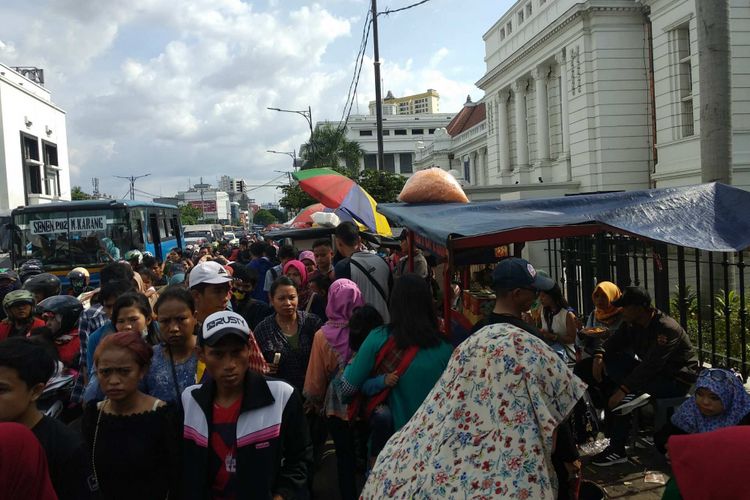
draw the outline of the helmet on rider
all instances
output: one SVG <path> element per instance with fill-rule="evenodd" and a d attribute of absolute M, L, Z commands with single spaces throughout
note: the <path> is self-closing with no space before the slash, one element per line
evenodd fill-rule
<path fill-rule="evenodd" d="M 143 255 L 140 250 L 136 249 L 132 249 L 125 253 L 124 259 L 129 262 L 134 269 L 141 264 L 142 259 Z"/>
<path fill-rule="evenodd" d="M 90 275 L 87 269 L 81 267 L 77 267 L 70 271 L 67 276 L 71 286 L 71 288 L 76 295 L 78 295 L 84 292 L 90 281 Z"/>
<path fill-rule="evenodd" d="M 34 259 L 30 259 L 22 264 L 18 272 L 18 276 L 21 283 L 22 284 L 31 277 L 37 275 L 44 273 L 44 269 L 42 263 L 38 260 Z"/>
<path fill-rule="evenodd" d="M 63 295 L 50 297 L 40 302 L 37 307 L 37 311 L 47 323 L 47 326 L 55 336 L 66 334 L 75 328 L 84 306 L 75 297 Z"/>
<path fill-rule="evenodd" d="M 58 277 L 49 273 L 42 273 L 30 277 L 24 282 L 23 289 L 31 292 L 35 297 L 38 303 L 45 299 L 59 294 L 61 290 L 61 283 Z"/>
<path fill-rule="evenodd" d="M 6 294 L 2 302 L 2 306 L 7 316 L 11 320 L 17 320 L 12 312 L 13 306 L 23 305 L 27 305 L 31 306 L 29 312 L 30 316 L 36 303 L 34 296 L 32 293 L 26 290 L 15 290 Z M 26 321 L 27 318 L 20 318 Z"/>

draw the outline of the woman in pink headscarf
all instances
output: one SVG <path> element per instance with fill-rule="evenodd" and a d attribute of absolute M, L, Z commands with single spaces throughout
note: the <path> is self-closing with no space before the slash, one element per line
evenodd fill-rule
<path fill-rule="evenodd" d="M 321 318 L 322 322 L 327 320 L 325 305 L 326 301 L 324 297 L 314 293 L 310 286 L 309 277 L 306 266 L 301 260 L 290 260 L 283 266 L 283 274 L 287 276 L 297 284 L 298 296 L 298 308 L 308 313 L 312 313 Z"/>
<path fill-rule="evenodd" d="M 348 421 L 348 406 L 344 404 L 333 380 L 340 376 L 352 356 L 352 352 L 349 346 L 349 321 L 355 309 L 365 305 L 362 295 L 356 283 L 347 279 L 339 279 L 332 284 L 329 290 L 326 311 L 328 320 L 315 335 L 305 380 L 304 391 L 309 411 L 321 413 L 327 417 L 328 427 L 334 441 L 336 452 L 340 493 L 342 499 L 346 500 L 357 497 L 354 466 L 356 462 L 351 428 Z"/>

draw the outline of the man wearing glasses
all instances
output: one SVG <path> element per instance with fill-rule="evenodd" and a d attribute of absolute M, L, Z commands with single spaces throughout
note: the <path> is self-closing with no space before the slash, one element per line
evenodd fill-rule
<path fill-rule="evenodd" d="M 591 460 L 594 465 L 604 466 L 626 462 L 625 445 L 630 426 L 630 413 L 635 409 L 648 403 L 649 397 L 668 398 L 685 395 L 696 380 L 699 366 L 698 359 L 687 334 L 674 319 L 652 306 L 650 293 L 641 287 L 626 287 L 621 297 L 612 303 L 616 307 L 622 307 L 623 324 L 603 345 L 586 365 L 591 362 L 590 372 L 587 366 L 580 366 L 575 370 L 587 382 L 598 389 L 607 400 L 607 417 L 611 419 L 610 446 Z"/>

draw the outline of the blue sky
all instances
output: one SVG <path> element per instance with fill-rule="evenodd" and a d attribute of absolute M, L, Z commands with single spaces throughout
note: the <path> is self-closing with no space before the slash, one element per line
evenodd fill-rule
<path fill-rule="evenodd" d="M 201 177 L 212 183 L 222 174 L 245 178 L 253 187 L 273 180 L 291 162 L 286 156 L 269 154 L 265 150 L 290 151 L 308 138 L 307 123 L 300 117 L 265 110 L 269 106 L 291 109 L 311 107 L 315 121 L 340 119 L 370 0 L 321 0 L 314 3 L 295 0 L 183 0 L 179 3 L 165 0 L 31 0 L 0 3 L 3 30 L 0 34 L 0 63 L 43 67 L 54 102 L 66 110 L 72 182 L 89 191 L 91 177 L 100 177 L 100 190 L 120 198 L 127 189 L 114 175 L 152 174 L 135 185 L 143 192 L 169 196 Z M 379 17 L 380 49 L 384 90 L 401 96 L 434 88 L 441 94 L 441 111 L 455 112 L 470 93 L 476 101 L 483 93 L 473 85 L 485 72 L 483 34 L 514 2 L 506 0 L 433 0 L 410 10 Z M 372 70 L 372 44 L 370 40 L 357 96 L 360 112 L 367 113 L 367 102 L 375 98 Z M 260 201 L 274 201 L 280 193 L 273 188 L 259 188 L 251 193 Z M 408 6 L 413 0 L 378 1 L 380 11 Z"/>

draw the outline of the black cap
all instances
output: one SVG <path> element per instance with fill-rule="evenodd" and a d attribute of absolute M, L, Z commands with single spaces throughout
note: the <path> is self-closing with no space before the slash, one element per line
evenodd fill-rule
<path fill-rule="evenodd" d="M 652 299 L 648 291 L 641 287 L 632 286 L 624 288 L 622 296 L 618 299 L 612 302 L 612 305 L 616 307 L 622 307 L 634 305 L 637 306 L 650 307 Z"/>
<path fill-rule="evenodd" d="M 516 258 L 507 258 L 500 261 L 493 272 L 493 288 L 498 289 L 511 290 L 519 288 L 533 288 L 542 291 L 547 291 L 553 288 L 555 284 L 553 280 L 537 272 L 531 264 L 524 259 Z"/>

